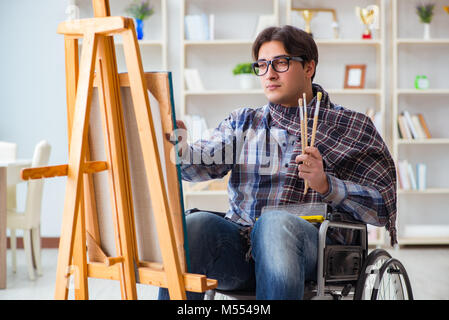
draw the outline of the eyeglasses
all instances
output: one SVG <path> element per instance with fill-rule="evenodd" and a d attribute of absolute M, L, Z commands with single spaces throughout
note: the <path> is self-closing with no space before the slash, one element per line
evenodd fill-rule
<path fill-rule="evenodd" d="M 289 69 L 290 60 L 298 61 L 301 62 L 305 60 L 301 57 L 297 57 L 283 56 L 282 57 L 278 57 L 268 61 L 263 59 L 252 63 L 252 66 L 253 70 L 257 76 L 262 76 L 266 74 L 270 65 L 270 63 L 273 69 L 273 70 L 280 73 L 288 71 Z"/>

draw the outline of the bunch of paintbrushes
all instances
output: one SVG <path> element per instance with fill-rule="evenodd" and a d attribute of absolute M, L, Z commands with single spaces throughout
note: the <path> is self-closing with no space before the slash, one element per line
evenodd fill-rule
<path fill-rule="evenodd" d="M 305 154 L 305 149 L 308 145 L 308 125 L 307 110 L 306 95 L 307 94 L 303 93 L 303 98 L 299 98 L 300 118 L 301 142 L 301 146 L 302 154 Z M 316 106 L 314 111 L 312 133 L 310 146 L 313 147 L 314 145 L 315 139 L 318 120 L 318 117 L 322 93 L 318 91 L 317 96 Z M 304 195 L 307 194 L 308 188 L 308 183 L 306 179 L 304 190 Z"/>

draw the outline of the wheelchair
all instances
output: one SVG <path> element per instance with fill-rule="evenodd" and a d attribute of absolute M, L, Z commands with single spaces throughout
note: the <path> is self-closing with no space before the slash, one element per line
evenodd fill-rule
<path fill-rule="evenodd" d="M 301 216 L 306 220 L 312 223 L 319 223 L 319 237 L 317 271 L 317 280 L 312 282 L 306 282 L 304 290 L 304 300 L 414 300 L 410 281 L 405 268 L 401 262 L 393 257 L 384 249 L 375 249 L 368 254 L 368 236 L 366 224 L 344 220 L 338 214 L 330 217 L 316 216 Z M 355 236 L 350 245 L 328 245 L 326 241 L 330 228 L 350 229 Z M 206 292 L 205 299 L 210 300 L 217 298 L 236 300 L 255 299 L 254 293 L 216 290 Z"/>

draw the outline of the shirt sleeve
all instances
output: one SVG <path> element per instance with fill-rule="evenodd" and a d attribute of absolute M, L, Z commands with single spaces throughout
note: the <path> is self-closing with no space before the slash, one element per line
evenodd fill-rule
<path fill-rule="evenodd" d="M 209 137 L 197 141 L 190 144 L 187 143 L 180 147 L 182 149 L 180 162 L 181 174 L 183 180 L 194 182 L 204 181 L 212 179 L 216 179 L 224 177 L 232 168 L 235 161 L 235 145 L 234 122 L 231 116 L 221 122 L 217 128 L 213 130 Z"/>
<path fill-rule="evenodd" d="M 382 217 L 387 216 L 386 207 L 381 194 L 375 187 L 363 186 L 347 180 L 342 180 L 328 174 L 327 177 L 329 185 L 329 189 L 327 193 L 322 195 L 322 200 L 337 210 L 349 213 L 355 220 L 376 226 L 383 226 L 387 223 Z"/>

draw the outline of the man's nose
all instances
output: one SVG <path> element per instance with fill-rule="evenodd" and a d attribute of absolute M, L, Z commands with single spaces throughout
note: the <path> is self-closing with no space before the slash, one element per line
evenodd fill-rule
<path fill-rule="evenodd" d="M 268 68 L 266 76 L 268 79 L 276 79 L 278 77 L 278 73 L 273 69 L 273 65 L 271 63 L 268 67 Z"/>

